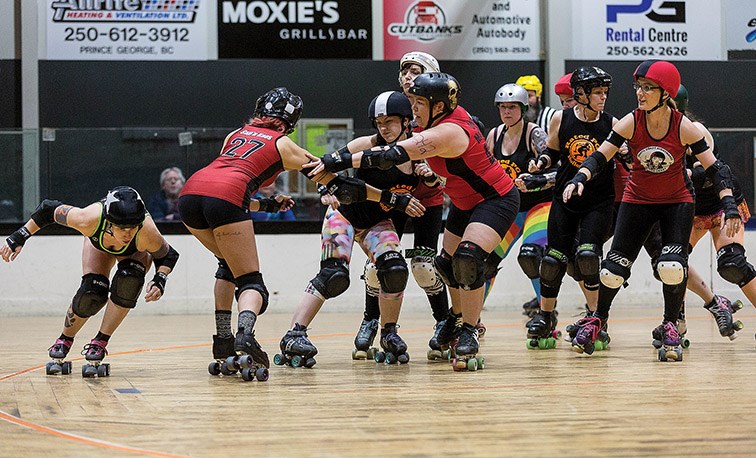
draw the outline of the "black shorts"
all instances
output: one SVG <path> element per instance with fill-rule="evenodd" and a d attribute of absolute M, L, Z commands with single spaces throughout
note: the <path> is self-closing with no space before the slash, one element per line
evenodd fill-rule
<path fill-rule="evenodd" d="M 467 226 L 471 223 L 481 223 L 494 229 L 503 239 L 516 217 L 519 210 L 520 199 L 519 192 L 515 186 L 506 195 L 483 201 L 470 210 L 464 211 L 457 208 L 453 205 L 451 205 L 445 228 L 447 230 L 453 234 L 462 237 Z"/>
<path fill-rule="evenodd" d="M 194 195 L 185 195 L 180 197 L 178 206 L 182 222 L 187 226 L 193 229 L 214 229 L 218 227 L 237 222 L 250 220 L 250 214 L 240 207 L 227 201 L 213 197 Z"/>

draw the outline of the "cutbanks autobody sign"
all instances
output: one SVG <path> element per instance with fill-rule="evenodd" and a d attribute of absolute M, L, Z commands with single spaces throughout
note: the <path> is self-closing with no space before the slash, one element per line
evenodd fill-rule
<path fill-rule="evenodd" d="M 429 1 L 397 0 L 383 0 L 384 29 L 384 60 L 398 60 L 406 52 L 416 50 L 429 52 L 439 59 L 458 60 L 538 60 L 540 52 L 540 25 L 537 0 L 514 0 L 502 1 L 480 0 L 441 0 Z"/>
<path fill-rule="evenodd" d="M 46 54 L 39 58 L 51 60 L 207 60 L 207 34 L 206 3 L 212 0 L 40 0 L 41 16 L 46 18 Z"/>
<path fill-rule="evenodd" d="M 265 58 L 272 59 L 295 58 L 305 59 L 340 58 L 367 59 L 372 58 L 371 9 L 371 0 L 301 0 L 297 1 L 285 0 L 250 1 L 230 0 L 218 0 L 218 58 Z"/>
<path fill-rule="evenodd" d="M 623 60 L 653 59 L 674 60 L 723 60 L 721 22 L 721 5 L 719 0 L 610 0 L 598 1 L 581 0 L 573 2 L 573 57 L 580 59 Z"/>

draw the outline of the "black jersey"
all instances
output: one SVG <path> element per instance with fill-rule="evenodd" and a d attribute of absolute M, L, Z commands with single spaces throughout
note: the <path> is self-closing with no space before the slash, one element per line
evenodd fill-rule
<path fill-rule="evenodd" d="M 554 193 L 560 200 L 565 186 L 575 175 L 585 159 L 595 152 L 611 131 L 613 117 L 605 112 L 601 113 L 595 122 L 584 122 L 577 118 L 573 109 L 562 110 L 562 117 L 558 133 L 560 152 L 560 164 L 557 172 Z M 611 205 L 614 200 L 614 161 L 610 161 L 600 171 L 587 182 L 582 196 L 573 196 L 564 206 L 569 210 L 582 212 L 604 205 Z"/>
<path fill-rule="evenodd" d="M 130 243 L 120 250 L 116 251 L 104 246 L 102 241 L 104 233 L 106 233 L 109 229 L 109 223 L 105 217 L 105 207 L 101 204 L 102 209 L 98 226 L 94 233 L 88 237 L 93 246 L 98 250 L 113 255 L 127 257 L 139 251 L 137 248 L 137 238 L 143 226 L 139 227 Z"/>
<path fill-rule="evenodd" d="M 695 216 L 703 216 L 712 215 L 723 209 L 718 193 L 712 181 L 705 174 L 703 180 L 692 180 L 695 192 Z M 737 177 L 733 176 L 733 187 L 732 192 L 737 204 L 740 204 L 744 199 Z M 693 165 L 696 161 L 695 157 L 691 155 L 686 155 L 687 168 L 693 169 Z M 719 158 L 717 146 L 716 143 L 713 148 L 714 155 Z"/>
<path fill-rule="evenodd" d="M 496 130 L 493 137 L 495 138 L 493 152 L 494 157 L 501 165 L 510 177 L 513 180 L 523 173 L 527 173 L 529 160 L 537 158 L 535 154 L 528 149 L 527 132 L 528 125 L 526 124 L 521 133 L 520 140 L 513 154 L 507 156 L 503 154 L 502 147 L 504 137 L 506 130 L 500 133 Z M 520 191 L 520 204 L 519 211 L 521 212 L 529 210 L 538 204 L 551 201 L 553 194 L 552 189 L 548 189 L 540 191 L 524 193 Z"/>

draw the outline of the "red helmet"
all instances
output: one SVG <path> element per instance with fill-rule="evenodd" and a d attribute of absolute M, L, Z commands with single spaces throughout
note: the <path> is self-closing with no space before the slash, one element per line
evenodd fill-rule
<path fill-rule="evenodd" d="M 643 77 L 656 83 L 664 90 L 669 93 L 670 97 L 673 98 L 677 96 L 678 91 L 681 81 L 681 77 L 679 72 L 673 64 L 667 61 L 659 60 L 646 60 L 638 66 L 634 73 L 634 77 L 637 81 L 638 77 Z"/>
<path fill-rule="evenodd" d="M 554 87 L 555 95 L 563 95 L 572 96 L 573 92 L 572 88 L 570 84 L 570 80 L 573 73 L 569 73 L 562 76 L 557 82 Z"/>

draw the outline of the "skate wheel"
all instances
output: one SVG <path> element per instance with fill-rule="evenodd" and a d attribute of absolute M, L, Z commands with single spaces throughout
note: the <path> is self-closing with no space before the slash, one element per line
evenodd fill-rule
<path fill-rule="evenodd" d="M 530 339 L 526 340 L 526 348 L 530 350 L 531 350 L 535 349 L 539 347 L 538 342 L 537 340 L 533 339 Z"/>
<path fill-rule="evenodd" d="M 743 329 L 743 323 L 739 320 L 738 320 L 734 322 L 733 325 L 736 330 L 739 331 Z"/>
<path fill-rule="evenodd" d="M 731 304 L 732 309 L 732 313 L 736 313 L 738 310 L 742 309 L 744 305 L 741 300 L 737 300 Z"/>
<path fill-rule="evenodd" d="M 61 371 L 62 375 L 67 375 L 71 373 L 72 371 L 72 364 L 69 360 L 68 362 L 64 362 L 61 368 Z"/>
<path fill-rule="evenodd" d="M 244 381 L 252 381 L 254 378 L 254 373 L 252 369 L 250 368 L 243 368 L 241 372 L 241 376 Z"/>
<path fill-rule="evenodd" d="M 551 337 L 547 339 L 547 344 L 546 348 L 549 349 L 557 348 L 556 347 L 556 339 L 553 337 Z"/>
<path fill-rule="evenodd" d="M 353 349 L 352 354 L 352 358 L 353 360 L 357 360 L 366 359 L 367 357 L 367 352 L 355 349 Z"/>
<path fill-rule="evenodd" d="M 455 359 L 456 362 L 454 366 L 456 371 L 462 371 L 466 369 L 467 369 L 467 362 L 463 360 Z"/>
<path fill-rule="evenodd" d="M 285 364 L 285 356 L 281 354 L 276 354 L 273 360 L 274 364 L 280 366 Z"/>
<path fill-rule="evenodd" d="M 594 345 L 594 350 L 597 351 L 602 351 L 607 349 L 608 348 L 608 344 L 606 342 L 599 340 L 597 340 Z"/>
<path fill-rule="evenodd" d="M 237 371 L 234 369 L 229 367 L 226 361 L 225 361 L 220 364 L 220 373 L 226 376 L 234 375 Z"/>
<path fill-rule="evenodd" d="M 461 370 L 457 364 L 457 360 L 455 357 L 451 362 L 453 370 L 454 371 L 456 372 Z"/>
<path fill-rule="evenodd" d="M 316 364 L 316 360 L 312 357 L 307 359 L 304 365 L 305 368 L 311 368 Z"/>
<path fill-rule="evenodd" d="M 652 342 L 653 347 L 657 349 L 660 349 L 662 346 L 662 344 L 660 340 L 654 339 Z"/>
<path fill-rule="evenodd" d="M 208 367 L 208 371 L 210 375 L 217 376 L 221 373 L 221 365 L 219 362 L 215 361 L 216 362 L 211 362 Z"/>
<path fill-rule="evenodd" d="M 238 369 L 237 362 L 237 357 L 235 356 L 229 356 L 226 360 L 225 362 L 228 368 L 234 370 Z"/>
<path fill-rule="evenodd" d="M 397 358 L 397 361 L 401 364 L 405 364 L 409 362 L 410 358 L 409 353 L 405 353 L 401 355 L 400 354 Z"/>
<path fill-rule="evenodd" d="M 663 362 L 666 361 L 666 349 L 664 348 L 659 348 L 658 353 L 658 359 Z"/>
<path fill-rule="evenodd" d="M 376 363 L 382 363 L 384 362 L 386 358 L 386 354 L 383 352 L 380 351 L 376 353 L 374 359 Z"/>
<path fill-rule="evenodd" d="M 83 377 L 88 378 L 93 377 L 97 375 L 97 368 L 89 364 L 86 364 L 82 366 L 82 375 Z"/>
<path fill-rule="evenodd" d="M 485 358 L 481 356 L 476 357 L 476 358 L 478 361 L 479 370 L 483 370 L 485 367 Z"/>
<path fill-rule="evenodd" d="M 686 349 L 689 348 L 691 343 L 689 339 L 686 338 L 682 340 L 681 344 L 682 348 Z"/>
<path fill-rule="evenodd" d="M 296 355 L 291 358 L 291 366 L 297 368 L 295 367 L 300 367 L 304 365 L 304 360 L 301 355 Z"/>
<path fill-rule="evenodd" d="M 62 372 L 62 367 L 58 364 L 54 362 L 48 362 L 46 365 L 46 375 L 54 375 L 59 373 Z"/>
<path fill-rule="evenodd" d="M 477 359 L 473 358 L 472 358 L 467 361 L 467 369 L 470 371 L 477 371 L 478 369 L 478 363 Z"/>
<path fill-rule="evenodd" d="M 572 351 L 580 354 L 584 353 L 584 349 L 578 345 L 573 343 L 572 347 Z"/>
<path fill-rule="evenodd" d="M 388 365 L 395 364 L 397 361 L 397 356 L 392 353 L 386 353 L 385 360 L 385 364 L 390 364 Z"/>
<path fill-rule="evenodd" d="M 252 368 L 254 365 L 254 360 L 251 355 L 241 355 L 243 356 L 239 356 L 238 361 L 237 363 L 239 367 L 244 368 Z"/>
<path fill-rule="evenodd" d="M 105 363 L 100 365 L 97 367 L 97 373 L 99 377 L 108 377 L 110 374 L 110 367 L 109 363 Z"/>
<path fill-rule="evenodd" d="M 682 361 L 683 359 L 683 355 L 682 350 L 678 348 L 679 349 L 675 349 L 676 361 Z"/>
<path fill-rule="evenodd" d="M 269 378 L 269 371 L 268 369 L 263 367 L 264 368 L 258 368 L 255 372 L 255 376 L 258 381 L 263 382 L 267 381 Z"/>
<path fill-rule="evenodd" d="M 431 361 L 434 361 L 438 359 L 441 359 L 442 355 L 441 351 L 430 349 L 427 353 L 427 359 Z"/>
<path fill-rule="evenodd" d="M 372 347 L 367 350 L 367 358 L 372 359 L 374 359 L 377 352 L 378 352 L 377 348 L 373 347 Z"/>

